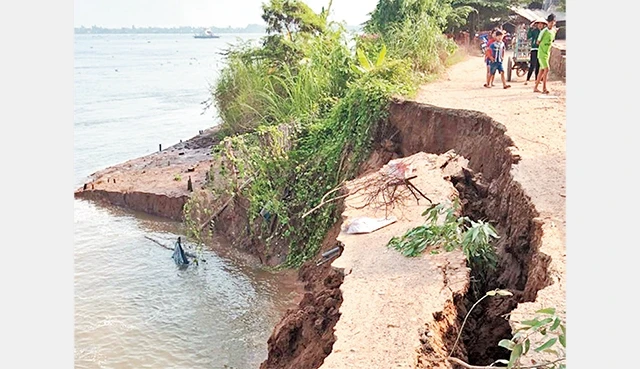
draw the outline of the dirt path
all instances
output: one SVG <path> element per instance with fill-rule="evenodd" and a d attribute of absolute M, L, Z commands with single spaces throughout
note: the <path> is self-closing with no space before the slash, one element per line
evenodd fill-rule
<path fill-rule="evenodd" d="M 464 294 L 468 287 L 468 270 L 464 256 L 460 251 L 430 255 L 428 249 L 423 255 L 413 258 L 405 257 L 401 253 L 386 246 L 389 240 L 424 222 L 424 217 L 420 215 L 430 204 L 423 198 L 418 205 L 413 197 L 405 205 L 395 209 L 391 214 L 397 216 L 397 222 L 369 234 L 348 234 L 342 231 L 337 239 L 345 244 L 343 254 L 332 263 L 332 267 L 344 269 L 345 277 L 341 286 L 343 301 L 340 310 L 341 316 L 335 327 L 336 340 L 331 353 L 324 361 L 321 369 L 358 368 L 415 368 L 420 344 L 418 339 L 427 326 L 434 324 L 434 313 L 442 312 L 455 293 Z M 458 195 L 455 187 L 444 176 L 460 170 L 460 163 L 455 159 L 443 169 L 439 169 L 448 156 L 422 153 L 389 162 L 412 164 L 417 176 L 412 182 L 434 202 L 445 202 Z M 359 210 L 365 203 L 367 197 L 360 192 L 346 197 L 344 214 L 345 223 L 362 216 L 376 218 L 385 217 L 384 210 L 376 210 L 371 205 Z M 349 187 L 354 188 L 359 183 L 366 183 L 375 173 L 350 182 Z"/>
<path fill-rule="evenodd" d="M 555 307 L 561 312 L 566 311 L 565 275 L 566 259 L 565 235 L 566 223 L 565 215 L 566 133 L 566 85 L 563 81 L 556 79 L 547 84 L 551 94 L 547 97 L 533 92 L 532 82 L 524 86 L 524 78 L 513 77 L 510 89 L 503 89 L 497 77 L 495 87 L 488 89 L 483 87 L 483 80 L 485 69 L 481 57 L 471 57 L 451 68 L 442 80 L 422 86 L 416 98 L 419 102 L 447 108 L 477 110 L 485 113 L 506 126 L 507 130 L 506 134 L 512 138 L 519 150 L 518 153 L 522 159 L 512 170 L 513 178 L 520 183 L 540 214 L 543 232 L 540 252 L 548 255 L 552 258 L 549 270 L 553 284 L 540 291 L 535 302 L 522 304 L 512 313 L 512 319 L 520 319 L 543 307 Z"/>

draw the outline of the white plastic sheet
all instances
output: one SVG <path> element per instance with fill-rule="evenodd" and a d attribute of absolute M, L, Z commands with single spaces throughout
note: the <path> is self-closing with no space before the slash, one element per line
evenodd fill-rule
<path fill-rule="evenodd" d="M 347 221 L 344 228 L 344 232 L 350 234 L 359 234 L 370 233 L 382 228 L 397 221 L 397 219 L 395 216 L 391 216 L 387 218 L 382 218 L 360 217 Z"/>

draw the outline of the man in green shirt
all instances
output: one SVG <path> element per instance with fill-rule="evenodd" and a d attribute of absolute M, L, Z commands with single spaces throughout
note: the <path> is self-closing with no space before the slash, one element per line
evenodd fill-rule
<path fill-rule="evenodd" d="M 543 89 L 542 93 L 547 94 L 549 93 L 546 87 L 547 80 L 549 69 L 549 61 L 552 43 L 554 42 L 557 29 L 554 27 L 556 22 L 554 13 L 551 13 L 547 18 L 547 27 L 542 30 L 538 36 L 537 42 L 538 46 L 538 61 L 540 65 L 540 74 L 538 75 L 534 89 L 534 92 L 541 92 L 538 88 L 540 82 L 542 81 L 543 85 Z"/>

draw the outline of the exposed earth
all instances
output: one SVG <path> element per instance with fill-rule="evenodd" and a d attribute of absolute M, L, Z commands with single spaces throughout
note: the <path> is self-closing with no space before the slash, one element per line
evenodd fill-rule
<path fill-rule="evenodd" d="M 513 77 L 510 89 L 502 89 L 498 77 L 494 89 L 483 88 L 485 67 L 481 57 L 470 57 L 448 69 L 442 79 L 422 86 L 414 100 L 400 100 L 391 105 L 389 134 L 378 138 L 377 147 L 362 172 L 373 173 L 393 158 L 420 159 L 424 171 L 451 149 L 465 159 L 459 171 L 444 173 L 442 168 L 434 166 L 419 177 L 437 184 L 419 183 L 441 193 L 434 200 L 457 194 L 461 197 L 467 214 L 481 216 L 495 224 L 502 238 L 496 247 L 501 259 L 501 267 L 494 279 L 494 285 L 511 290 L 516 297 L 504 303 L 485 306 L 486 316 L 475 317 L 466 329 L 478 336 L 459 349 L 459 358 L 484 360 L 496 338 L 509 333 L 509 325 L 543 307 L 555 307 L 564 317 L 565 305 L 565 227 L 565 156 L 566 84 L 560 79 L 552 79 L 548 85 L 549 95 L 533 94 L 533 84 L 523 85 L 524 78 Z M 416 367 L 421 368 L 452 367 L 450 363 L 436 359 L 444 355 L 458 331 L 464 307 L 462 300 L 469 278 L 460 253 L 408 259 L 385 247 L 387 240 L 420 223 L 420 213 L 426 204 L 402 209 L 409 217 L 369 235 L 354 236 L 341 234 L 339 222 L 326 236 L 322 251 L 333 248 L 340 239 L 346 247 L 337 259 L 318 268 L 312 260 L 300 269 L 298 276 L 306 289 L 298 307 L 289 311 L 275 328 L 269 343 L 269 356 L 260 368 L 266 368 Z M 214 129 L 154 154 L 105 169 L 92 175 L 84 186 L 76 191 L 76 196 L 177 219 L 191 192 L 186 186 L 189 175 L 195 191 L 204 184 L 213 161 L 209 153 L 216 142 Z M 247 220 L 232 207 L 221 214 L 217 229 L 244 229 Z M 344 216 L 353 216 L 347 197 Z M 424 292 L 430 289 L 441 291 L 444 285 L 451 288 L 441 293 Z M 499 317 L 504 313 L 510 314 L 510 322 Z M 407 308 L 407 315 L 398 314 Z"/>
<path fill-rule="evenodd" d="M 442 80 L 421 87 L 416 100 L 441 107 L 481 111 L 503 124 L 518 150 L 517 154 L 522 160 L 511 168 L 514 180 L 520 183 L 539 213 L 543 233 L 539 251 L 549 256 L 551 260 L 548 269 L 552 284 L 538 292 L 535 302 L 521 304 L 510 314 L 515 320 L 533 316 L 533 312 L 541 308 L 553 306 L 564 315 L 566 308 L 566 215 L 565 208 L 566 188 L 566 83 L 551 73 L 548 84 L 549 96 L 533 92 L 533 83 L 524 86 L 525 77 L 512 77 L 511 89 L 503 89 L 496 76 L 496 86 L 490 89 L 483 88 L 482 57 L 469 57 L 466 61 L 452 66 Z"/>

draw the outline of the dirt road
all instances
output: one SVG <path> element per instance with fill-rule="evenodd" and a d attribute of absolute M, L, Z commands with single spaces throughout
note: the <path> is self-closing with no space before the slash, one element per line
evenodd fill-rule
<path fill-rule="evenodd" d="M 551 78 L 548 84 L 549 96 L 533 92 L 533 84 L 524 85 L 524 78 L 515 77 L 510 83 L 512 87 L 504 90 L 497 76 L 495 88 L 483 88 L 485 68 L 481 57 L 469 57 L 468 59 L 451 67 L 441 80 L 422 86 L 416 98 L 420 102 L 447 108 L 477 110 L 485 113 L 506 126 L 507 130 L 506 134 L 512 138 L 517 148 L 522 161 L 513 166 L 512 173 L 516 181 L 520 183 L 540 214 L 543 232 L 540 252 L 551 256 L 549 271 L 553 284 L 539 291 L 536 302 L 521 304 L 511 314 L 512 320 L 532 315 L 534 311 L 544 307 L 554 307 L 560 312 L 567 311 L 565 302 L 566 258 L 565 178 L 566 172 L 566 85 L 562 80 Z"/>

